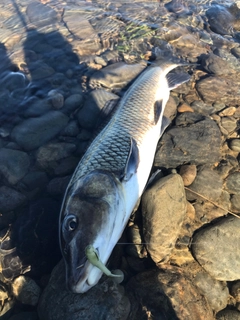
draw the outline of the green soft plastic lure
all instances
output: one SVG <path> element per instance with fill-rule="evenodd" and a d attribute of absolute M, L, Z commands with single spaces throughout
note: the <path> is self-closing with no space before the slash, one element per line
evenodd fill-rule
<path fill-rule="evenodd" d="M 100 269 L 103 273 L 110 277 L 121 277 L 121 275 L 113 274 L 102 262 L 99 258 L 99 257 L 95 249 L 92 245 L 88 245 L 85 249 L 85 251 L 87 258 L 91 264 L 95 266 Z"/>

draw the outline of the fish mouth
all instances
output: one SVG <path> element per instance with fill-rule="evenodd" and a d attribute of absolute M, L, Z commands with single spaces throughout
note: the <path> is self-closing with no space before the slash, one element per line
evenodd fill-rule
<path fill-rule="evenodd" d="M 84 262 L 78 266 L 72 264 L 70 267 L 66 262 L 67 273 L 66 277 L 67 283 L 69 290 L 75 293 L 84 293 L 88 291 L 90 289 L 97 284 L 102 275 L 102 271 L 100 270 L 89 262 L 85 256 L 84 258 Z"/>

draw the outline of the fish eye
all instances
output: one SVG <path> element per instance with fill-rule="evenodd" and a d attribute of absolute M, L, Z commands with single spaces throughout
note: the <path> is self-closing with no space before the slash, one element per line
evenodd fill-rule
<path fill-rule="evenodd" d="M 75 215 L 67 215 L 64 220 L 64 229 L 68 231 L 74 231 L 77 227 L 78 223 L 77 219 Z"/>

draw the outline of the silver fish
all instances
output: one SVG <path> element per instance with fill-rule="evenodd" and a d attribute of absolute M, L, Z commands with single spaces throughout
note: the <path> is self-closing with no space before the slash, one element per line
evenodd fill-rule
<path fill-rule="evenodd" d="M 170 121 L 163 116 L 164 109 L 169 97 L 170 90 L 189 80 L 189 74 L 169 74 L 170 71 L 179 65 L 165 62 L 162 66 L 148 67 L 135 81 L 122 98 L 116 110 L 108 123 L 93 141 L 78 165 L 67 188 L 63 202 L 60 217 L 60 244 L 66 267 L 66 275 L 68 287 L 75 293 L 84 293 L 97 284 L 105 269 L 97 266 L 105 266 L 111 254 L 114 247 L 121 236 L 132 212 L 145 187 L 151 170 L 158 141 Z"/>

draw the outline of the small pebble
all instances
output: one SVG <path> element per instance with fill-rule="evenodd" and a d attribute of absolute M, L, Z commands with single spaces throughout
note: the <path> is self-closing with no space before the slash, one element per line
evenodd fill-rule
<path fill-rule="evenodd" d="M 183 180 L 184 186 L 188 186 L 191 185 L 196 177 L 197 173 L 197 169 L 196 165 L 185 165 L 181 166 L 179 174 L 180 174 Z"/>
<path fill-rule="evenodd" d="M 182 103 L 177 109 L 179 113 L 188 112 L 194 112 L 193 108 L 191 108 L 188 104 L 184 103 Z"/>
<path fill-rule="evenodd" d="M 63 107 L 64 103 L 64 99 L 63 95 L 55 90 L 50 90 L 52 91 L 49 91 L 48 95 L 54 108 L 55 109 L 59 109 Z"/>
<path fill-rule="evenodd" d="M 240 152 L 240 139 L 232 139 L 229 143 L 229 148 L 234 151 L 239 152 Z"/>
<path fill-rule="evenodd" d="M 229 107 L 225 109 L 218 114 L 222 117 L 225 116 L 230 116 L 234 115 L 234 114 L 236 111 L 236 107 Z"/>
<path fill-rule="evenodd" d="M 237 126 L 236 119 L 231 117 L 223 117 L 221 123 L 222 127 L 229 133 L 233 132 L 236 128 Z"/>

